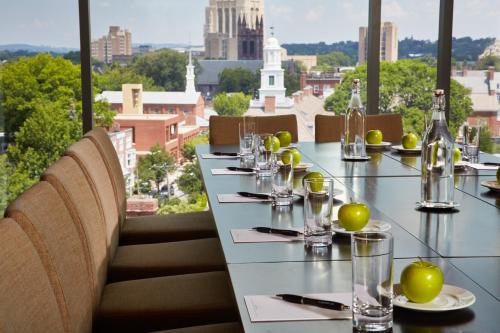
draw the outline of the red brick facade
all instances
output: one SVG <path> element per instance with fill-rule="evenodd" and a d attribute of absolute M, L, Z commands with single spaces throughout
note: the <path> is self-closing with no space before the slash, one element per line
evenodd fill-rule
<path fill-rule="evenodd" d="M 324 90 L 331 89 L 335 89 L 337 85 L 341 84 L 341 77 L 336 73 L 322 73 L 318 74 L 312 73 L 302 73 L 300 79 L 300 90 L 304 91 L 305 87 L 310 86 L 312 90 L 313 95 L 318 96 L 323 96 Z"/>

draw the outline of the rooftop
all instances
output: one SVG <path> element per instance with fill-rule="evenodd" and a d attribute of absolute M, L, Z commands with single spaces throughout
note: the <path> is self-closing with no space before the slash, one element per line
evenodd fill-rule
<path fill-rule="evenodd" d="M 170 120 L 178 117 L 178 115 L 174 114 L 116 114 L 115 119 L 120 120 Z"/>
<path fill-rule="evenodd" d="M 190 105 L 197 104 L 200 96 L 199 92 L 194 93 L 178 92 L 148 92 L 144 91 L 142 94 L 142 100 L 143 104 L 169 104 Z M 112 104 L 123 104 L 123 95 L 122 91 L 103 91 L 102 93 L 96 96 L 96 100 L 105 100 Z"/>

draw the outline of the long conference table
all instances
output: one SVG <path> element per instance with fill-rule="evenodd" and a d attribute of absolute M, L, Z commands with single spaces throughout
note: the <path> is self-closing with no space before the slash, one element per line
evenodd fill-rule
<path fill-rule="evenodd" d="M 476 296 L 476 303 L 465 309 L 439 313 L 417 312 L 394 307 L 394 332 L 457 333 L 500 333 L 500 194 L 491 192 L 478 184 L 483 180 L 495 179 L 494 172 L 483 170 L 467 170 L 455 175 L 455 200 L 461 205 L 456 212 L 431 212 L 415 210 L 415 203 L 420 198 L 420 157 L 416 155 L 402 155 L 389 150 L 370 152 L 371 160 L 364 162 L 347 162 L 341 160 L 339 143 L 298 143 L 303 162 L 313 163 L 310 171 L 318 171 L 335 179 L 335 188 L 341 192 L 335 198 L 334 217 L 342 203 L 354 200 L 364 202 L 369 206 L 372 218 L 389 222 L 394 240 L 394 282 L 398 283 L 402 268 L 421 257 L 438 264 L 444 273 L 445 283 L 467 289 Z M 266 192 L 265 186 L 252 175 L 212 175 L 211 170 L 241 165 L 239 159 L 203 159 L 201 155 L 215 151 L 236 152 L 237 146 L 198 145 L 196 149 L 209 202 L 214 218 L 231 281 L 234 294 L 245 332 L 353 332 L 351 320 L 336 320 L 251 322 L 243 297 L 253 295 L 272 295 L 282 293 L 306 294 L 317 293 L 351 292 L 351 255 L 349 238 L 334 235 L 332 246 L 322 250 L 310 250 L 301 242 L 234 243 L 231 233 L 231 229 L 249 229 L 256 226 L 283 228 L 303 227 L 303 204 L 300 198 L 295 199 L 292 208 L 274 208 L 268 203 L 219 203 L 217 195 L 235 193 L 239 191 Z M 481 161 L 500 162 L 495 156 L 482 154 Z M 297 174 L 295 180 L 299 185 L 304 174 Z"/>

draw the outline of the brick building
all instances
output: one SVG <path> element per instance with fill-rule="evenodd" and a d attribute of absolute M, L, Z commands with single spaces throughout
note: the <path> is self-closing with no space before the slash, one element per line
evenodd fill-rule
<path fill-rule="evenodd" d="M 304 90 L 309 85 L 312 89 L 312 94 L 318 97 L 321 96 L 328 95 L 341 83 L 342 79 L 342 73 L 338 72 L 318 73 L 310 72 L 312 73 L 302 73 L 300 79 L 300 90 Z"/>
<path fill-rule="evenodd" d="M 259 17 L 256 17 L 255 25 L 252 29 L 251 25 L 247 25 L 246 18 L 241 19 L 239 16 L 238 21 L 238 60 L 263 60 L 263 34 L 264 36 L 263 16 L 259 21 Z"/>
<path fill-rule="evenodd" d="M 135 181 L 135 175 L 134 171 L 136 167 L 136 151 L 133 142 L 133 133 L 132 129 L 121 129 L 117 126 L 113 127 L 108 133 L 108 134 L 117 154 L 122 170 L 125 179 L 126 189 L 128 193 L 132 193 L 132 189 L 134 185 Z"/>

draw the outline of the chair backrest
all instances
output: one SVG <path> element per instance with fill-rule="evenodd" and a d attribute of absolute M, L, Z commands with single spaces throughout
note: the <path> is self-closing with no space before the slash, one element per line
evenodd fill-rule
<path fill-rule="evenodd" d="M 37 250 L 42 262 L 46 263 L 49 274 L 54 274 L 62 291 L 62 297 L 65 301 L 71 330 L 73 332 L 90 332 L 92 328 L 93 305 L 95 297 L 91 279 L 91 264 L 90 255 L 85 247 L 84 232 L 79 224 L 74 222 L 75 220 L 57 192 L 49 183 L 42 181 L 21 194 L 6 210 L 6 216 L 15 220 L 27 234 Z"/>
<path fill-rule="evenodd" d="M 342 116 L 330 115 L 315 115 L 315 142 L 318 143 L 332 142 L 336 142 L 340 141 L 342 130 L 343 132 L 343 123 L 344 119 Z"/>
<path fill-rule="evenodd" d="M 280 115 L 264 116 L 256 117 L 257 121 L 257 133 L 269 133 L 273 134 L 279 131 L 289 131 L 292 136 L 292 142 L 298 142 L 298 130 L 297 119 L 295 114 L 289 114 L 285 115 Z"/>
<path fill-rule="evenodd" d="M 13 219 L 2 219 L 0 225 L 0 332 L 10 333 L 19 332 L 69 332 L 70 328 L 66 306 L 56 274 L 49 275 L 34 245 L 23 229 Z"/>
<path fill-rule="evenodd" d="M 246 120 L 251 120 L 255 121 L 257 133 L 273 133 L 284 130 L 291 132 L 293 142 L 298 142 L 298 134 L 297 117 L 293 114 L 289 115 L 278 115 L 253 117 L 249 116 L 244 117 L 224 116 L 211 116 L 209 120 L 209 143 L 216 145 L 235 145 L 239 144 L 239 124 Z"/>
<path fill-rule="evenodd" d="M 401 142 L 403 134 L 402 116 L 398 113 L 392 113 L 390 114 L 368 115 L 367 118 L 366 131 L 378 129 L 382 131 L 383 135 L 383 140 L 389 142 Z"/>
<path fill-rule="evenodd" d="M 106 131 L 102 128 L 98 127 L 86 133 L 84 137 L 89 138 L 99 151 L 110 176 L 117 203 L 119 209 L 120 219 L 123 222 L 126 217 L 126 195 L 125 182 L 122 168 L 115 149 Z"/>
<path fill-rule="evenodd" d="M 78 220 L 74 222 L 81 225 L 85 233 L 84 237 L 86 249 L 90 254 L 92 265 L 92 275 L 91 275 L 95 296 L 94 309 L 95 311 L 100 303 L 100 297 L 106 281 L 108 262 L 108 250 L 106 232 L 106 226 L 103 213 L 97 202 L 95 195 L 82 170 L 75 160 L 68 156 L 64 156 L 46 170 L 41 179 L 49 182 L 59 194 L 68 209 L 73 212 L 71 215 Z"/>
<path fill-rule="evenodd" d="M 94 144 L 88 138 L 83 138 L 76 143 L 69 147 L 65 154 L 75 160 L 82 170 L 93 191 L 102 212 L 106 223 L 107 233 L 106 231 L 109 257 L 110 263 L 113 259 L 118 244 L 120 227 L 118 209 L 114 195 L 113 187 L 107 170 L 101 155 Z"/>

